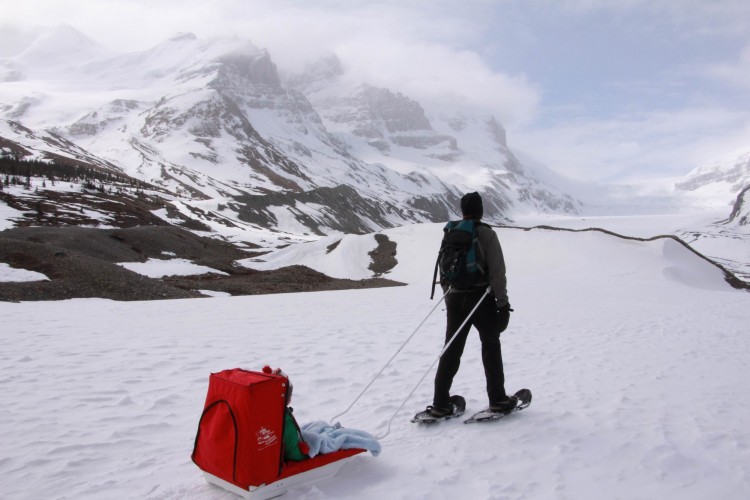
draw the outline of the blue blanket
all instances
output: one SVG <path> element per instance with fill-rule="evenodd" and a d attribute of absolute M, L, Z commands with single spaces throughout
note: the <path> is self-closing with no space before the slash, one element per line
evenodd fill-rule
<path fill-rule="evenodd" d="M 381 451 L 381 445 L 373 436 L 364 431 L 354 429 L 344 428 L 338 423 L 331 425 L 323 421 L 316 421 L 305 424 L 301 426 L 301 433 L 304 440 L 308 445 L 310 450 L 308 454 L 311 458 L 319 454 L 324 454 L 343 449 L 361 448 L 370 451 L 373 456 L 378 456 Z"/>

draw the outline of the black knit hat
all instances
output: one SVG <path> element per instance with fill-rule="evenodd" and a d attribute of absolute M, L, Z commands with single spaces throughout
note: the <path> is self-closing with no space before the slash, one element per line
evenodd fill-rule
<path fill-rule="evenodd" d="M 482 218 L 483 214 L 483 206 L 482 199 L 478 192 L 473 192 L 465 195 L 461 198 L 461 210 L 464 218 Z"/>

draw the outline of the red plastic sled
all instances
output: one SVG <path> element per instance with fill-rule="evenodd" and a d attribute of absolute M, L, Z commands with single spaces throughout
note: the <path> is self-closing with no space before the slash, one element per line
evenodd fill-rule
<path fill-rule="evenodd" d="M 345 460 L 366 450 L 360 449 L 341 450 L 298 462 L 284 462 L 283 457 L 283 432 L 287 379 L 279 375 L 238 369 L 233 369 L 211 374 L 206 402 L 199 424 L 191 460 L 204 472 L 206 480 L 248 499 L 258 500 L 270 498 L 283 494 L 288 488 L 333 476 L 339 471 Z"/>

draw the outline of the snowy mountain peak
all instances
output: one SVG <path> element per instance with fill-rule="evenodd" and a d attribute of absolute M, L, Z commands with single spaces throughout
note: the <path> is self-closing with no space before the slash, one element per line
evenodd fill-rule
<path fill-rule="evenodd" d="M 286 83 L 292 87 L 310 89 L 315 86 L 326 86 L 331 84 L 344 75 L 344 70 L 341 62 L 337 55 L 333 54 L 329 54 L 312 63 L 308 64 L 302 72 L 288 76 Z"/>
<path fill-rule="evenodd" d="M 731 191 L 733 196 L 750 184 L 750 150 L 741 154 L 712 162 L 697 168 L 691 172 L 681 181 L 676 184 L 677 189 L 689 191 L 694 191 L 709 185 L 719 183 L 725 184 Z"/>
<path fill-rule="evenodd" d="M 233 87 L 239 90 L 256 85 L 263 85 L 277 87 L 281 87 L 281 81 L 279 77 L 277 67 L 266 50 L 258 51 L 246 46 L 221 56 L 217 60 L 221 65 L 216 79 L 210 85 L 226 88 Z"/>
<path fill-rule="evenodd" d="M 504 147 L 507 147 L 507 143 L 506 132 L 504 128 L 497 120 L 494 116 L 487 119 L 487 124 L 489 131 L 491 135 L 498 144 Z"/>
<path fill-rule="evenodd" d="M 48 67 L 81 62 L 106 56 L 111 55 L 109 51 L 78 30 L 67 24 L 61 24 L 39 35 L 34 42 L 16 58 L 20 62 L 32 66 L 44 65 Z"/>
<path fill-rule="evenodd" d="M 6 139 L 36 157 L 88 158 L 93 163 L 111 165 L 136 178 L 183 197 L 180 205 L 195 205 L 195 210 L 184 209 L 208 221 L 254 226 L 295 233 L 366 232 L 411 222 L 443 220 L 457 215 L 459 195 L 467 190 L 479 190 L 485 197 L 486 217 L 491 221 L 506 221 L 517 211 L 577 211 L 577 202 L 547 183 L 516 158 L 506 144 L 504 127 L 494 118 L 468 111 L 454 113 L 450 119 L 432 114 L 416 97 L 352 79 L 336 56 L 326 57 L 309 66 L 307 72 L 283 81 L 269 51 L 238 37 L 199 38 L 192 34 L 180 34 L 145 51 L 103 58 L 80 66 L 78 70 L 46 71 L 33 80 L 39 87 L 0 86 L 0 118 L 14 120 L 31 129 L 53 130 L 69 142 L 31 142 L 10 127 Z M 87 40 L 61 28 L 57 35 L 69 39 L 68 46 L 89 47 Z M 204 211 L 205 200 L 212 200 L 219 209 Z"/>
<path fill-rule="evenodd" d="M 364 84 L 361 87 L 361 94 L 371 118 L 381 120 L 387 132 L 392 133 L 414 131 L 432 130 L 431 124 L 425 115 L 424 109 L 419 103 L 403 95 L 384 88 L 379 88 Z"/>

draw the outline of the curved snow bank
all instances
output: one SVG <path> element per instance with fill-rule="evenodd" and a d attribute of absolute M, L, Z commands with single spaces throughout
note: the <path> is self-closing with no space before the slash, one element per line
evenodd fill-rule
<path fill-rule="evenodd" d="M 514 228 L 496 228 L 506 261 L 510 289 L 521 280 L 537 280 L 542 282 L 559 279 L 567 281 L 572 292 L 581 287 L 597 286 L 609 289 L 615 287 L 626 277 L 640 281 L 645 286 L 666 281 L 692 287 L 723 290 L 731 288 L 725 278 L 723 270 L 670 237 L 647 240 L 629 239 L 601 231 L 578 231 L 537 228 L 530 230 Z M 242 261 L 242 265 L 261 270 L 274 269 L 295 264 L 301 264 L 337 278 L 360 279 L 373 277 L 373 272 L 368 268 L 372 260 L 368 254 L 377 245 L 372 234 L 325 238 L 316 242 L 293 245 L 258 258 Z M 442 224 L 420 224 L 390 229 L 382 233 L 396 243 L 396 267 L 383 277 L 421 286 L 427 291 L 430 287 L 436 258 L 442 236 Z"/>
<path fill-rule="evenodd" d="M 677 242 L 671 239 L 665 239 L 660 242 L 663 248 L 663 257 L 666 265 L 662 271 L 666 278 L 691 287 L 722 290 L 727 288 L 728 284 L 725 279 L 724 274 L 718 267 L 705 260 L 701 259 Z"/>
<path fill-rule="evenodd" d="M 131 262 L 117 263 L 123 267 L 139 274 L 153 278 L 160 278 L 170 276 L 186 276 L 208 274 L 212 273 L 214 274 L 227 275 L 227 273 L 209 267 L 196 264 L 186 259 L 160 259 L 150 258 L 145 262 Z"/>
<path fill-rule="evenodd" d="M 239 265 L 258 270 L 272 270 L 293 265 L 303 265 L 334 278 L 345 279 L 364 279 L 373 277 L 373 272 L 368 269 L 371 261 L 368 254 L 378 246 L 373 234 L 361 235 L 329 236 L 314 242 L 295 244 L 259 257 L 237 261 Z"/>
<path fill-rule="evenodd" d="M 724 270 L 673 237 L 658 237 L 648 240 L 623 237 L 603 231 L 557 231 L 549 229 L 526 230 L 523 241 L 517 241 L 518 235 L 503 230 L 499 233 L 501 240 L 506 242 L 506 259 L 510 274 L 515 272 L 513 258 L 517 257 L 524 273 L 541 279 L 545 273 L 551 279 L 557 273 L 578 276 L 579 280 L 570 284 L 574 288 L 598 284 L 603 287 L 610 288 L 620 286 L 624 279 L 635 279 L 645 287 L 671 283 L 698 288 L 717 290 L 732 290 Z"/>
<path fill-rule="evenodd" d="M 378 245 L 373 233 L 365 235 L 352 235 L 330 236 L 314 242 L 293 245 L 259 257 L 238 261 L 240 265 L 259 270 L 271 270 L 292 265 L 303 265 L 335 278 L 348 279 L 365 279 L 374 277 L 374 273 L 370 268 L 372 261 L 370 254 Z M 442 224 L 420 224 L 400 227 L 381 232 L 397 244 L 396 257 L 398 263 L 394 269 L 385 273 L 382 277 L 407 283 L 416 283 L 431 280 L 436 254 L 442 235 Z"/>
<path fill-rule="evenodd" d="M 49 279 L 46 275 L 33 271 L 22 269 L 14 268 L 5 263 L 0 263 L 0 282 L 20 282 L 43 281 L 48 281 Z"/>

